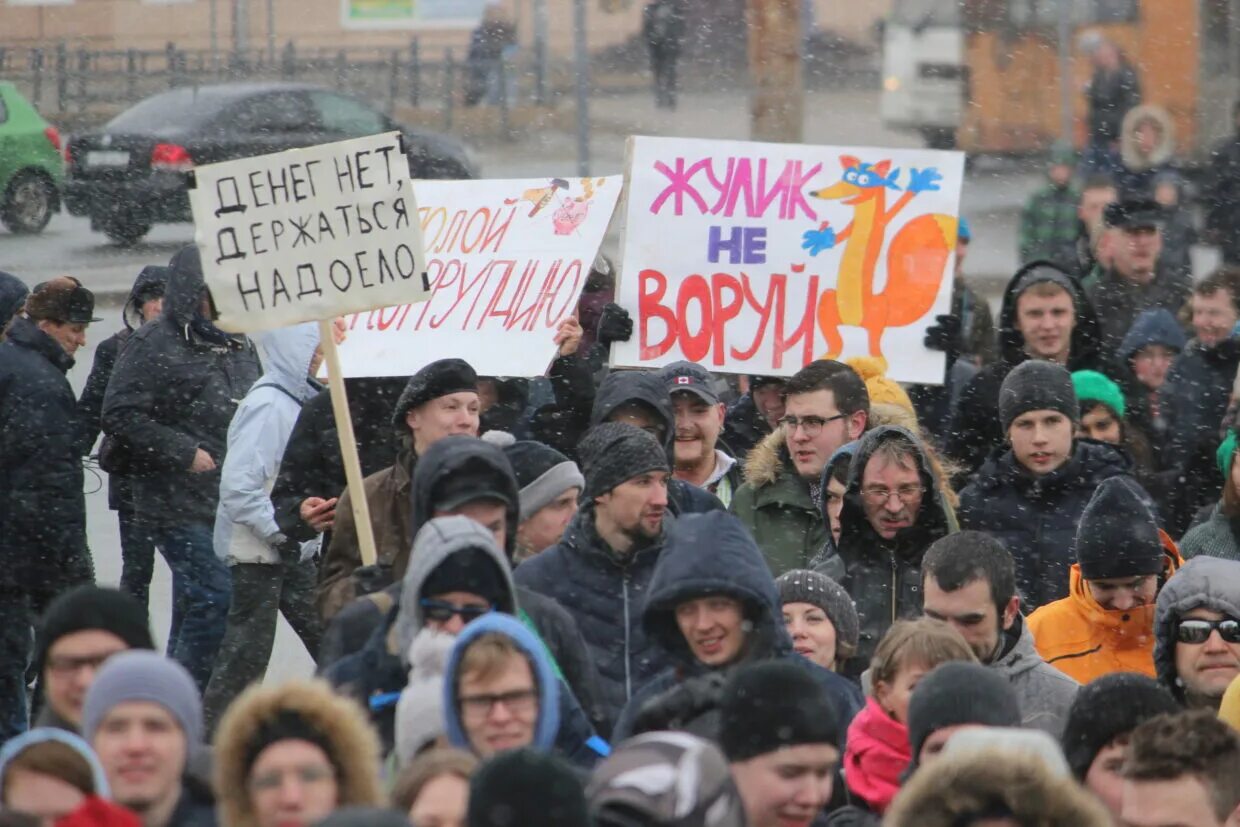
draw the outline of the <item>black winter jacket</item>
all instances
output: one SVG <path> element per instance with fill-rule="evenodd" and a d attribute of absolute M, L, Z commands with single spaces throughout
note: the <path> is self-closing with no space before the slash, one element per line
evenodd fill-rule
<path fill-rule="evenodd" d="M 1090 143 L 1102 145 L 1120 140 L 1123 120 L 1128 111 L 1141 103 L 1141 90 L 1140 81 L 1134 68 L 1126 62 L 1121 62 L 1120 68 L 1114 72 L 1095 71 L 1087 89 L 1088 120 Z"/>
<path fill-rule="evenodd" d="M 812 674 L 832 700 L 844 728 L 861 707 L 863 701 L 857 685 L 810 662 L 794 652 L 784 624 L 778 592 L 764 558 L 741 521 L 731 515 L 710 513 L 685 516 L 672 526 L 656 567 L 642 616 L 642 626 L 649 638 L 667 655 L 672 665 L 640 689 L 627 704 L 612 736 L 615 743 L 650 730 L 680 730 L 716 741 L 719 736 L 719 704 L 727 677 L 743 664 L 772 659 L 791 659 Z M 711 595 L 726 595 L 740 602 L 749 625 L 741 660 L 723 667 L 710 667 L 696 660 L 676 621 L 676 607 L 684 601 Z"/>
<path fill-rule="evenodd" d="M 946 453 L 971 473 L 979 468 L 992 450 L 1004 444 L 1005 438 L 998 412 L 998 398 L 1003 381 L 1011 370 L 1030 357 L 1025 353 L 1023 336 L 1016 327 L 1017 298 L 1014 287 L 1031 267 L 1046 266 L 1046 262 L 1033 262 L 1021 268 L 1010 280 L 1005 290 L 999 321 L 999 360 L 985 368 L 965 386 L 955 410 L 945 442 Z M 1076 324 L 1072 334 L 1067 370 L 1071 372 L 1089 369 L 1112 375 L 1110 360 L 1101 349 L 1101 331 L 1092 305 L 1077 280 L 1065 274 L 1074 284 L 1074 304 L 1076 311 Z"/>
<path fill-rule="evenodd" d="M 1216 145 L 1211 153 L 1209 181 L 1210 185 L 1203 201 L 1206 207 L 1205 226 L 1219 244 L 1224 261 L 1232 265 L 1240 265 L 1240 131 Z"/>
<path fill-rule="evenodd" d="M 860 633 L 857 652 L 846 664 L 846 674 L 856 679 L 867 669 L 878 642 L 896 620 L 922 616 L 921 562 L 927 547 L 951 531 L 938 480 L 919 441 L 905 429 L 894 426 L 882 426 L 864 434 L 850 463 L 849 478 L 840 519 L 841 533 L 838 547 L 828 533 L 826 546 L 813 568 L 832 577 L 853 597 L 860 623 Z M 917 458 L 919 474 L 926 490 L 914 525 L 900 532 L 890 541 L 885 540 L 874 530 L 866 516 L 860 493 L 864 471 L 869 459 L 882 444 L 894 440 L 905 439 L 918 447 Z"/>
<path fill-rule="evenodd" d="M 586 504 L 569 525 L 560 543 L 520 564 L 513 573 L 517 584 L 555 600 L 573 616 L 598 671 L 601 696 L 608 720 L 615 721 L 626 703 L 640 687 L 671 664 L 667 653 L 659 649 L 642 628 L 641 614 L 653 574 L 673 518 L 665 517 L 662 537 L 625 555 L 617 555 L 596 533 L 593 507 Z"/>
<path fill-rule="evenodd" d="M 1144 286 L 1135 285 L 1113 271 L 1105 271 L 1087 293 L 1097 316 L 1102 336 L 1102 348 L 1105 353 L 1117 353 L 1140 312 L 1161 308 L 1177 314 L 1191 293 L 1191 277 L 1188 273 L 1165 266 L 1159 266 L 1151 283 Z"/>
<path fill-rule="evenodd" d="M 104 398 L 102 429 L 125 440 L 146 470 L 135 481 L 136 514 L 153 525 L 162 526 L 192 523 L 214 524 L 221 470 L 225 459 L 228 426 L 237 407 L 262 371 L 250 340 L 220 334 L 196 316 L 205 288 L 198 248 L 190 245 L 173 256 L 162 317 L 134 332 L 118 358 Z M 199 447 L 212 457 L 216 469 L 201 474 L 189 471 Z"/>
<path fill-rule="evenodd" d="M 960 496 L 959 521 L 962 529 L 985 531 L 1001 541 L 1015 559 L 1016 583 L 1025 612 L 1068 596 L 1070 568 L 1075 561 L 1075 535 L 1081 515 L 1098 485 L 1108 478 L 1131 474 L 1132 463 L 1118 447 L 1086 439 L 1076 440 L 1071 458 L 1062 468 L 1036 478 L 1017 463 L 1011 450 L 996 450 Z"/>
<path fill-rule="evenodd" d="M 674 463 L 675 417 L 669 392 L 655 373 L 647 371 L 618 371 L 607 376 L 598 388 L 590 418 L 591 427 L 606 422 L 616 409 L 627 403 L 637 402 L 651 410 L 661 419 L 663 441 L 670 468 Z M 669 510 L 674 514 L 696 513 L 724 509 L 722 503 L 710 492 L 681 480 L 668 479 Z"/>
<path fill-rule="evenodd" d="M 0 346 L 0 586 L 19 587 L 29 592 L 50 596 L 83 578 L 82 564 L 89 568 L 83 474 L 74 394 L 65 374 L 75 363 L 59 343 L 24 316 L 14 320 L 7 339 Z"/>

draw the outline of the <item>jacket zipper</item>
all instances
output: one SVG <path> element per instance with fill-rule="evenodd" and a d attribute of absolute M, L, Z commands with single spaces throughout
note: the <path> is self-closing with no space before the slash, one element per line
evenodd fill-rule
<path fill-rule="evenodd" d="M 631 678 L 630 625 L 629 590 L 629 574 L 626 567 L 622 575 L 623 597 L 624 641 L 624 657 L 625 679 L 626 699 L 631 699 L 632 695 Z"/>

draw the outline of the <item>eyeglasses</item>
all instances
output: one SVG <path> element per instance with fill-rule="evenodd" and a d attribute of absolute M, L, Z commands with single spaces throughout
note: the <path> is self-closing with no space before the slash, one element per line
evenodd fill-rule
<path fill-rule="evenodd" d="M 463 696 L 459 699 L 464 715 L 473 719 L 486 718 L 497 704 L 501 704 L 514 716 L 525 720 L 537 713 L 537 692 L 533 689 L 527 689 L 498 694 L 487 694 Z"/>
<path fill-rule="evenodd" d="M 46 662 L 46 668 L 57 675 L 66 676 L 77 672 L 84 668 L 89 668 L 97 671 L 107 659 L 118 653 L 118 651 L 76 657 L 64 655 L 49 657 Z"/>
<path fill-rule="evenodd" d="M 1187 619 L 1180 621 L 1176 634 L 1178 642 L 1189 644 L 1202 644 L 1206 642 L 1213 631 L 1217 630 L 1222 640 L 1228 643 L 1240 643 L 1240 621 L 1229 618 L 1217 621 L 1201 619 Z"/>
<path fill-rule="evenodd" d="M 926 491 L 922 485 L 909 484 L 893 489 L 880 486 L 869 487 L 862 489 L 861 496 L 872 505 L 885 505 L 893 495 L 897 496 L 901 502 L 907 505 L 912 503 Z"/>
<path fill-rule="evenodd" d="M 253 777 L 250 781 L 251 789 L 256 792 L 267 792 L 279 789 L 284 785 L 286 775 L 291 773 L 302 786 L 314 786 L 335 778 L 335 772 L 331 767 L 321 766 L 304 766 L 292 768 L 288 770 L 275 770 Z"/>
<path fill-rule="evenodd" d="M 812 415 L 803 417 L 789 415 L 779 420 L 779 424 L 789 436 L 794 434 L 799 427 L 803 430 L 806 436 L 810 438 L 816 437 L 825 425 L 834 421 L 847 418 L 850 414 L 838 414 L 827 418 Z"/>
<path fill-rule="evenodd" d="M 420 604 L 427 619 L 439 622 L 449 622 L 453 616 L 459 615 L 464 623 L 468 623 L 492 611 L 492 606 L 457 605 L 444 601 L 429 599 L 421 599 Z"/>

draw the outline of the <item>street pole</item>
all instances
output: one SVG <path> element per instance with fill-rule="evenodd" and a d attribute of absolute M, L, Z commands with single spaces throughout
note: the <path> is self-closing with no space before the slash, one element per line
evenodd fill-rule
<path fill-rule="evenodd" d="M 1058 0 L 1058 55 L 1061 99 L 1060 104 L 1060 140 L 1072 145 L 1073 141 L 1073 87 L 1071 42 L 1072 32 L 1072 5 L 1070 0 Z"/>
<path fill-rule="evenodd" d="M 209 45 L 211 60 L 211 65 L 213 69 L 217 69 L 219 64 L 218 57 L 218 31 L 217 8 L 217 0 L 210 0 L 209 5 Z"/>
<path fill-rule="evenodd" d="M 589 64 L 586 19 L 586 0 L 574 0 L 574 23 L 577 127 L 577 171 L 579 176 L 585 177 L 590 174 L 589 110 Z"/>
<path fill-rule="evenodd" d="M 752 87 L 751 110 L 751 139 L 761 141 L 802 142 L 804 114 L 804 94 L 802 64 L 803 45 L 801 28 L 802 12 L 800 0 L 747 0 L 748 50 Z"/>
<path fill-rule="evenodd" d="M 235 59 L 238 64 L 243 60 L 248 47 L 249 11 L 248 0 L 233 0 L 232 14 L 233 18 L 233 48 Z"/>
<path fill-rule="evenodd" d="M 536 103 L 544 106 L 548 104 L 549 37 L 549 23 L 548 0 L 533 0 L 533 17 L 534 43 L 536 66 Z"/>
<path fill-rule="evenodd" d="M 275 62 L 276 50 L 275 17 L 274 6 L 274 0 L 266 0 L 267 32 L 267 41 L 268 63 L 273 66 Z"/>

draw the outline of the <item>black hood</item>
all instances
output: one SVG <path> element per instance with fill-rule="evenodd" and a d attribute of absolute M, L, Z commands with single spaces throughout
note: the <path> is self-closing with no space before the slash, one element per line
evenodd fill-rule
<path fill-rule="evenodd" d="M 411 484 L 412 512 L 411 535 L 416 537 L 422 526 L 434 516 L 432 512 L 431 492 L 450 480 L 457 485 L 472 479 L 488 479 L 506 495 L 510 504 L 507 509 L 505 555 L 510 561 L 514 555 L 519 512 L 519 490 L 510 462 L 500 447 L 474 437 L 454 434 L 435 442 L 424 455 L 417 458 Z"/>
<path fill-rule="evenodd" d="M 1068 370 L 1073 371 L 1097 364 L 1101 359 L 1101 332 L 1094 308 L 1077 279 L 1064 271 L 1057 265 L 1044 261 L 1035 261 L 1021 267 L 1008 282 L 1004 292 L 999 322 L 999 343 L 1001 359 L 1014 366 L 1028 358 L 1024 351 L 1024 340 L 1016 325 L 1016 302 L 1015 287 L 1030 270 L 1041 268 L 1048 268 L 1056 271 L 1071 285 L 1076 318 L 1076 323 L 1071 338 Z"/>
<path fill-rule="evenodd" d="M 859 549 L 872 548 L 894 544 L 897 553 L 905 547 L 922 552 L 933 542 L 949 534 L 946 506 L 942 496 L 941 482 L 936 476 L 920 440 L 909 431 L 898 426 L 889 425 L 878 427 L 866 433 L 857 444 L 850 462 L 847 488 L 840 517 L 841 525 L 840 545 Z M 866 516 L 861 497 L 861 490 L 864 472 L 869 460 L 882 444 L 895 439 L 907 441 L 913 446 L 922 483 L 926 490 L 914 525 L 901 531 L 890 541 L 883 540 L 874 530 Z M 832 549 L 834 544 L 833 538 L 828 533 L 827 548 Z"/>
<path fill-rule="evenodd" d="M 170 267 L 157 265 L 148 265 L 142 269 L 135 280 L 122 311 L 122 318 L 126 328 L 132 331 L 142 326 L 143 320 L 140 311 L 139 296 L 158 285 L 161 292 L 166 292 L 171 272 Z"/>
<path fill-rule="evenodd" d="M 782 622 L 782 611 L 777 588 L 762 553 L 743 524 L 733 515 L 716 511 L 682 516 L 669 526 L 664 546 L 654 570 L 642 616 L 643 627 L 648 635 L 685 667 L 694 672 L 703 668 L 692 655 L 675 619 L 675 607 L 683 601 L 709 595 L 725 595 L 739 600 L 745 606 L 745 618 L 753 624 L 747 639 L 747 659 L 770 657 L 791 651 L 791 641 Z"/>
<path fill-rule="evenodd" d="M 663 443 L 670 461 L 672 461 L 675 437 L 675 418 L 670 396 L 662 380 L 653 371 L 617 371 L 608 375 L 598 387 L 589 425 L 594 426 L 607 421 L 614 411 L 629 402 L 641 403 L 652 410 L 662 422 L 664 431 Z"/>
<path fill-rule="evenodd" d="M 0 271 L 0 329 L 2 329 L 24 305 L 29 289 L 20 279 L 6 272 Z"/>
<path fill-rule="evenodd" d="M 173 256 L 169 263 L 164 305 L 163 316 L 171 319 L 178 329 L 183 329 L 198 317 L 198 310 L 202 295 L 206 288 L 199 251 L 196 245 L 191 244 L 184 247 Z"/>

